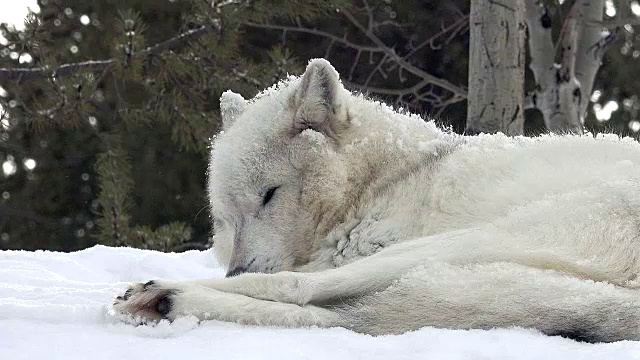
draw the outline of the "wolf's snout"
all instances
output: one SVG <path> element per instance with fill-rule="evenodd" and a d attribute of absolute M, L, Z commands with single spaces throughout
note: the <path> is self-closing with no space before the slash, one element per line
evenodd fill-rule
<path fill-rule="evenodd" d="M 243 266 L 238 266 L 228 271 L 225 276 L 227 278 L 236 276 L 244 273 L 247 272 L 247 268 Z"/>
<path fill-rule="evenodd" d="M 233 261 L 230 266 L 228 271 L 225 276 L 226 278 L 232 277 L 248 272 L 253 272 L 256 270 L 254 269 L 250 269 L 256 260 L 256 257 L 255 257 L 245 265 L 235 265 L 239 263 L 245 263 L 239 261 L 234 263 Z"/>

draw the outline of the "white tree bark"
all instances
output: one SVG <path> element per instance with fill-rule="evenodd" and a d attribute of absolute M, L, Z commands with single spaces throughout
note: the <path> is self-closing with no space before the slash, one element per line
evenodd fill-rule
<path fill-rule="evenodd" d="M 470 51 L 469 74 L 468 111 L 466 132 L 473 134 L 482 132 L 489 133 L 502 132 L 509 135 L 518 135 L 523 133 L 524 65 L 525 58 L 524 45 L 526 28 L 525 23 L 524 0 L 472 0 L 470 18 Z"/>
<path fill-rule="evenodd" d="M 554 45 L 551 34 L 551 26 L 542 21 L 546 11 L 539 0 L 526 0 L 526 18 L 529 36 L 528 40 L 531 60 L 530 67 L 535 77 L 536 89 L 531 96 L 531 105 L 539 109 L 543 116 L 548 131 L 558 133 L 582 133 L 586 111 L 595 76 L 600 65 L 605 46 L 602 42 L 602 26 L 596 25 L 602 22 L 602 16 L 604 8 L 604 0 L 576 0 L 565 20 L 557 44 Z"/>
<path fill-rule="evenodd" d="M 575 73 L 577 78 L 581 86 L 583 99 L 580 109 L 581 120 L 583 124 L 586 117 L 586 112 L 593 89 L 593 85 L 596 74 L 601 64 L 602 57 L 605 51 L 603 47 L 607 45 L 601 42 L 603 27 L 595 24 L 601 23 L 603 19 L 604 5 L 605 0 L 594 0 L 588 1 L 582 0 L 578 6 L 580 23 Z M 629 8 L 629 4 L 625 4 L 620 7 L 625 7 Z"/>

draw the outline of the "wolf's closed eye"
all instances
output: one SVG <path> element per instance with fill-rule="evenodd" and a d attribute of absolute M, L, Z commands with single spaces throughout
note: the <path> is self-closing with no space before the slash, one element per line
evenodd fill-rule
<path fill-rule="evenodd" d="M 279 187 L 272 187 L 267 190 L 263 197 L 262 205 L 265 206 L 272 198 L 275 192 Z"/>

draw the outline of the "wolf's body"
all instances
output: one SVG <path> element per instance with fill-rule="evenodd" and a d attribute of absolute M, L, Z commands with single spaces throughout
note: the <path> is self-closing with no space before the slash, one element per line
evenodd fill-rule
<path fill-rule="evenodd" d="M 333 68 L 324 60 L 312 61 L 302 77 L 289 79 L 248 102 L 232 92 L 223 94 L 222 109 L 225 130 L 214 142 L 210 167 L 210 196 L 216 231 L 216 256 L 233 277 L 184 283 L 155 282 L 135 285 L 114 304 L 117 311 L 147 319 L 174 318 L 182 315 L 260 325 L 344 327 L 370 334 L 399 333 L 427 326 L 462 329 L 519 326 L 588 341 L 640 340 L 640 146 L 635 141 L 606 137 L 547 136 L 533 139 L 492 136 L 464 137 L 442 131 L 418 117 L 401 113 L 343 89 Z"/>

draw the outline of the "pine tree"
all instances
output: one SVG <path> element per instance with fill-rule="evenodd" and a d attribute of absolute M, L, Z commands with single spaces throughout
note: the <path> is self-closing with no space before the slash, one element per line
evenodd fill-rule
<path fill-rule="evenodd" d="M 206 243 L 210 227 L 204 189 L 207 150 L 210 139 L 219 126 L 219 94 L 230 87 L 248 97 L 301 67 L 280 47 L 259 49 L 269 57 L 256 62 L 251 58 L 257 51 L 244 48 L 243 23 L 276 19 L 304 21 L 335 10 L 335 2 L 321 1 L 166 1 L 146 0 L 102 2 L 40 0 L 41 12 L 29 14 L 25 30 L 19 32 L 4 25 L 1 30 L 8 43 L 0 49 L 0 65 L 8 68 L 0 73 L 0 84 L 5 91 L 0 104 L 6 110 L 0 142 L 0 150 L 17 168 L 16 173 L 2 179 L 2 200 L 0 214 L 6 214 L 2 247 L 23 248 L 78 249 L 95 243 L 167 250 L 182 249 Z M 31 170 L 23 168 L 22 164 L 34 160 L 37 165 Z M 21 61 L 30 68 L 26 71 L 18 70 Z"/>

